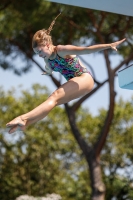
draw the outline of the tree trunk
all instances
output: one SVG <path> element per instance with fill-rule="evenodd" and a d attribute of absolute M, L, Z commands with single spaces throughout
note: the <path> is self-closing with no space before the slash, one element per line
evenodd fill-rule
<path fill-rule="evenodd" d="M 87 161 L 88 165 L 89 172 L 91 181 L 91 185 L 92 191 L 91 200 L 104 200 L 105 195 L 105 191 L 106 191 L 104 183 L 102 181 L 101 169 L 99 160 L 100 160 L 98 156 L 96 156 L 95 150 L 94 148 L 89 146 L 83 138 L 80 133 L 76 125 L 75 120 L 75 112 L 67 105 L 69 104 L 65 104 L 66 111 L 68 115 L 68 117 L 73 134 L 79 145 Z"/>
<path fill-rule="evenodd" d="M 87 160 L 89 167 L 89 171 L 91 182 L 92 193 L 91 200 L 103 200 L 105 199 L 105 195 L 106 189 L 104 184 L 102 180 L 102 176 L 101 167 L 99 161 L 99 159 L 95 157 L 95 155 L 94 151 L 91 151 L 90 154 L 89 158 Z"/>

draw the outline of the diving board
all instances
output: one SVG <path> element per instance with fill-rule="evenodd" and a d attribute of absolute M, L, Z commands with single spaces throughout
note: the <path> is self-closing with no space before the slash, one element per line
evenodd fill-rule
<path fill-rule="evenodd" d="M 133 90 L 133 64 L 131 64 L 131 65 L 119 71 L 118 70 L 118 75 L 119 87 L 124 88 L 122 89 L 126 89 Z"/>
<path fill-rule="evenodd" d="M 104 11 L 108 12 L 115 13 L 128 16 L 133 16 L 133 0 L 98 0 L 100 1 L 96 0 L 47 0 L 45 1 L 49 1 L 61 4 L 65 4 L 73 6 L 83 7 L 84 8 L 88 8 L 96 10 Z M 81 22 L 82 24 L 82 21 Z"/>

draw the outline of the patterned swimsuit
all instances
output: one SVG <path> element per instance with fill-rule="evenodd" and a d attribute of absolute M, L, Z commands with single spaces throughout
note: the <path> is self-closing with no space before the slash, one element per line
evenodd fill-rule
<path fill-rule="evenodd" d="M 84 73 L 89 73 L 90 75 L 90 72 L 85 68 L 80 65 L 79 60 L 77 56 L 73 58 L 63 58 L 58 55 L 56 51 L 56 55 L 55 59 L 51 60 L 49 59 L 48 61 L 50 66 L 53 71 L 59 72 L 64 76 L 67 81 L 71 79 L 72 78 L 79 76 Z"/>

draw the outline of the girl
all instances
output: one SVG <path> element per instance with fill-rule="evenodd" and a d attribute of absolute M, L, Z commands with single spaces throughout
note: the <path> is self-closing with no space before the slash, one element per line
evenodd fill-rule
<path fill-rule="evenodd" d="M 43 29 L 36 32 L 34 36 L 33 35 L 32 45 L 34 52 L 44 59 L 46 64 L 44 74 L 48 75 L 52 74 L 52 71 L 57 71 L 61 73 L 65 78 L 67 82 L 61 86 L 50 95 L 47 100 L 33 110 L 14 119 L 5 125 L 9 128 L 9 134 L 14 132 L 18 129 L 23 131 L 27 126 L 40 120 L 47 116 L 50 111 L 57 105 L 63 104 L 87 94 L 93 89 L 94 83 L 93 78 L 90 73 L 83 65 L 79 60 L 78 55 L 88 54 L 107 49 L 112 49 L 117 51 L 116 47 L 120 44 L 126 40 L 124 39 L 113 43 L 107 44 L 103 44 L 86 47 L 81 47 L 70 45 L 60 45 L 54 46 L 52 42 L 52 37 L 51 39 L 50 33 L 58 15 L 51 24 L 47 30 Z"/>

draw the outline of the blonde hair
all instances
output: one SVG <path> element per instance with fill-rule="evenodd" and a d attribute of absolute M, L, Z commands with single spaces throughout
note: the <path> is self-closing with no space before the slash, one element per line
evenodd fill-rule
<path fill-rule="evenodd" d="M 56 16 L 56 17 L 52 22 L 47 30 L 45 29 L 40 30 L 35 33 L 32 40 L 32 48 L 35 48 L 39 45 L 43 45 L 45 46 L 47 44 L 53 44 L 52 39 L 51 35 L 50 37 L 50 33 L 52 30 L 54 25 L 57 18 L 61 13 Z"/>

